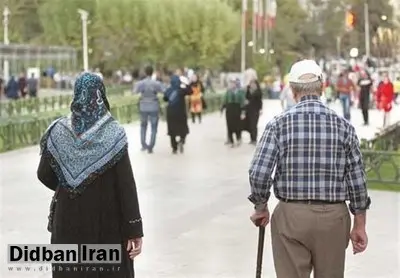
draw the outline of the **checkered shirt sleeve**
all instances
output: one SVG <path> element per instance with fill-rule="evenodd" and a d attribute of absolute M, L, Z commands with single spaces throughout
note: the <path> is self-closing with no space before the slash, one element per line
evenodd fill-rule
<path fill-rule="evenodd" d="M 275 121 L 273 120 L 268 123 L 260 140 L 257 146 L 254 157 L 251 163 L 249 171 L 249 178 L 251 190 L 251 195 L 249 196 L 249 200 L 256 205 L 267 203 L 270 195 L 270 190 L 273 184 L 272 174 L 276 165 L 279 152 L 279 147 L 276 132 Z"/>
<path fill-rule="evenodd" d="M 345 178 L 345 182 L 347 186 L 350 203 L 350 211 L 354 214 L 362 213 L 369 208 L 371 200 L 368 196 L 365 170 L 360 147 L 359 140 L 356 134 L 354 127 L 349 125 L 349 140 L 347 146 L 346 155 Z"/>

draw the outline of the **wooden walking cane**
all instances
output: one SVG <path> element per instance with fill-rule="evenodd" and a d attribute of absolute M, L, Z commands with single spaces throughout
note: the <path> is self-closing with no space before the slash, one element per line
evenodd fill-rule
<path fill-rule="evenodd" d="M 258 247 L 257 256 L 256 276 L 256 278 L 261 278 L 262 269 L 263 255 L 264 246 L 265 232 L 265 227 L 259 225 Z"/>

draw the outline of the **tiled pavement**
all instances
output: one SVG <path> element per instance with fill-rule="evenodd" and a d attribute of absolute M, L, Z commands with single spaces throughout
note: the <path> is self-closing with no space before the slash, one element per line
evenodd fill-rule
<path fill-rule="evenodd" d="M 254 277 L 256 256 L 257 229 L 252 226 L 249 220 L 252 207 L 246 199 L 249 192 L 247 177 L 247 170 L 254 148 L 246 144 L 239 148 L 231 149 L 224 146 L 225 133 L 224 118 L 218 114 L 205 116 L 202 125 L 191 125 L 185 154 L 174 156 L 170 154 L 169 141 L 166 135 L 165 123 L 160 124 L 157 146 L 154 154 L 150 155 L 139 152 L 139 126 L 130 124 L 126 129 L 129 135 L 132 164 L 137 181 L 145 233 L 143 253 L 135 263 L 137 277 L 148 278 L 166 277 L 171 278 L 241 278 Z M 0 212 L 0 277 L 8 278 L 31 277 L 50 277 L 49 273 L 36 271 L 26 272 L 8 271 L 5 259 L 6 243 L 48 243 L 49 235 L 46 230 L 48 207 L 52 193 L 37 181 L 35 173 L 38 162 L 38 146 L 0 154 L 0 193 L 1 197 Z M 393 278 L 400 277 L 400 194 L 370 191 L 373 203 L 368 216 L 369 247 L 365 254 L 354 256 L 348 251 L 346 278 Z M 361 127 L 361 113 L 355 110 L 352 116 L 360 137 L 371 137 L 380 124 L 379 112 L 371 111 L 372 124 L 370 128 Z M 263 277 L 274 277 L 269 233 L 267 228 L 263 272 Z M 266 101 L 264 113 L 260 121 L 260 129 L 274 115 L 280 112 L 278 101 Z M 400 117 L 400 112 L 397 107 L 394 113 Z M 334 104 L 335 110 L 340 108 Z"/>

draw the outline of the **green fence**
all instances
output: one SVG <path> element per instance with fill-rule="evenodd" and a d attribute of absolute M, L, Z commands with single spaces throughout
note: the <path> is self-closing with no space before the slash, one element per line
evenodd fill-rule
<path fill-rule="evenodd" d="M 52 111 L 60 111 L 68 108 L 71 102 L 71 95 L 57 95 L 53 96 L 47 97 L 42 97 L 22 99 L 11 101 L 0 102 L 0 118 L 3 120 L 10 117 L 17 117 L 35 114 Z M 120 97 L 125 95 L 130 88 L 126 86 L 116 86 L 114 87 L 110 87 L 107 91 L 107 95 L 111 97 Z"/>
<path fill-rule="evenodd" d="M 383 189 L 387 186 L 387 189 L 396 189 L 396 191 L 400 191 L 400 152 L 379 151 L 363 150 L 363 157 L 366 170 L 368 177 L 368 181 L 374 185 L 379 189 Z M 392 186 L 396 186 L 396 188 L 391 188 Z"/>
<path fill-rule="evenodd" d="M 64 109 L 46 112 L 42 112 L 35 115 L 14 118 L 10 118 L 6 121 L 0 122 L 0 152 L 3 152 L 28 146 L 38 144 L 39 141 L 42 135 L 51 122 L 63 115 L 68 114 L 68 108 Z M 111 113 L 120 123 L 125 124 L 135 121 L 138 117 L 138 98 L 134 96 L 126 96 L 122 97 L 110 98 L 111 109 Z M 212 112 L 217 110 L 221 107 L 222 99 L 220 95 L 211 95 L 206 98 L 207 104 L 207 108 L 206 112 Z M 161 109 L 164 110 L 165 106 Z"/>

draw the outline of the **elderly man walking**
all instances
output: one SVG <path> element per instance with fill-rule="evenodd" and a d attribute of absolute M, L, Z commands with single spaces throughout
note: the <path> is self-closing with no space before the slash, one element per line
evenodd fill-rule
<path fill-rule="evenodd" d="M 345 260 L 345 251 L 351 238 L 354 254 L 362 252 L 367 248 L 366 219 L 366 212 L 370 204 L 366 186 L 366 178 L 358 139 L 354 127 L 346 120 L 320 102 L 323 86 L 322 70 L 313 60 L 304 60 L 292 65 L 289 78 L 290 85 L 297 103 L 293 108 L 276 117 L 268 123 L 256 150 L 249 172 L 251 191 L 249 199 L 256 207 L 251 219 L 257 225 L 267 226 L 270 219 L 268 204 L 271 186 L 279 202 L 271 216 L 271 237 L 276 274 L 278 278 L 301 278 L 310 277 L 312 269 L 316 278 L 344 278 Z M 354 223 L 352 229 L 349 211 L 354 215 Z M 344 201 L 350 200 L 349 210 Z"/>

